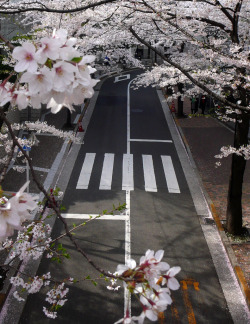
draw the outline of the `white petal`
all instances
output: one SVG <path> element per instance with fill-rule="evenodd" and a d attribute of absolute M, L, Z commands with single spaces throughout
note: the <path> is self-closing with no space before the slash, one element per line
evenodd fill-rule
<path fill-rule="evenodd" d="M 119 274 L 117 275 L 120 275 L 125 272 L 125 271 L 129 269 L 128 266 L 125 265 L 121 265 L 121 264 L 117 266 L 117 270 L 115 271 Z"/>
<path fill-rule="evenodd" d="M 173 277 L 178 273 L 180 272 L 181 268 L 179 266 L 175 266 L 175 267 L 170 268 L 167 274 L 169 275 L 167 276 Z"/>
<path fill-rule="evenodd" d="M 168 263 L 164 262 L 160 262 L 159 264 L 159 268 L 161 271 L 165 271 L 169 270 L 170 267 Z"/>
<path fill-rule="evenodd" d="M 168 283 L 167 284 L 168 286 L 171 290 L 175 290 L 179 289 L 180 285 L 176 278 L 173 277 L 173 278 L 168 279 Z"/>
<path fill-rule="evenodd" d="M 22 72 L 26 70 L 28 66 L 28 63 L 27 62 L 22 60 L 22 61 L 17 62 L 14 68 L 15 71 L 18 72 Z"/>
<path fill-rule="evenodd" d="M 151 310 L 146 310 L 145 314 L 146 312 L 146 317 L 147 317 L 152 321 L 157 321 L 158 319 L 158 317 L 156 313 Z"/>
<path fill-rule="evenodd" d="M 134 269 L 136 266 L 136 261 L 134 259 L 130 259 L 127 261 L 127 265 L 130 269 Z"/>
<path fill-rule="evenodd" d="M 155 258 L 159 263 L 163 257 L 164 253 L 164 250 L 158 250 L 155 254 Z"/>

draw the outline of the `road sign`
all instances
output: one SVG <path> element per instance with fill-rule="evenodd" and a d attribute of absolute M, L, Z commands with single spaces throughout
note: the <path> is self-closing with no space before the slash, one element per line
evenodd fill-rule
<path fill-rule="evenodd" d="M 26 145 L 23 145 L 22 149 L 25 151 L 31 151 L 31 147 Z M 26 140 L 26 137 L 23 137 L 24 140 Z"/>

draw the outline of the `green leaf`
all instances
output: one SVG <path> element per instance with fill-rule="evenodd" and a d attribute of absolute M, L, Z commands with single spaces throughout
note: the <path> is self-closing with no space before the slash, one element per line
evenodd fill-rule
<path fill-rule="evenodd" d="M 77 63 L 79 63 L 82 59 L 82 57 L 75 57 L 70 61 Z"/>
<path fill-rule="evenodd" d="M 60 242 L 57 247 L 57 250 L 61 250 L 62 248 L 62 244 Z"/>
<path fill-rule="evenodd" d="M 63 255 L 65 256 L 64 257 L 68 259 L 70 259 L 70 255 L 67 253 Z"/>
<path fill-rule="evenodd" d="M 90 281 L 92 282 L 94 286 L 97 286 L 97 282 L 93 280 Z"/>

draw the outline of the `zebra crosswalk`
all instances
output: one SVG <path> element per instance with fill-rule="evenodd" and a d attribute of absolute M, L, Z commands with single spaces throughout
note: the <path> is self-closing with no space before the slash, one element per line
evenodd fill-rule
<path fill-rule="evenodd" d="M 158 191 L 153 158 L 153 155 L 141 155 L 144 180 L 144 187 L 146 192 L 156 192 Z M 161 155 L 161 162 L 165 179 L 166 188 L 168 189 L 169 193 L 180 193 L 180 190 L 174 167 L 171 156 L 165 155 Z M 113 174 L 115 159 L 115 154 L 111 153 L 105 153 L 103 159 L 102 167 L 99 185 L 99 190 L 111 190 L 113 178 Z M 134 158 L 133 154 L 123 154 L 122 159 L 122 190 L 130 191 L 134 190 Z M 96 153 L 86 153 L 85 157 L 77 183 L 76 189 L 88 189 L 92 173 L 94 168 L 94 164 L 96 157 Z"/>

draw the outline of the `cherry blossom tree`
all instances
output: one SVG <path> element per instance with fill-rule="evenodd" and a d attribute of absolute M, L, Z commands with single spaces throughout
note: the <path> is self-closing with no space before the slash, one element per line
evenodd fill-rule
<path fill-rule="evenodd" d="M 204 1 L 172 1 L 171 5 L 167 2 L 142 1 L 138 3 L 138 10 L 148 11 L 151 21 L 147 23 L 153 30 L 147 29 L 147 36 L 138 25 L 131 25 L 129 29 L 136 39 L 159 55 L 163 61 L 163 65 L 157 67 L 148 73 L 149 79 L 159 82 L 163 85 L 172 85 L 176 83 L 173 79 L 186 84 L 195 85 L 185 91 L 185 95 L 194 95 L 202 91 L 216 99 L 225 110 L 224 119 L 233 118 L 235 122 L 234 146 L 223 149 L 218 158 L 232 153 L 232 163 L 228 194 L 227 217 L 226 227 L 230 234 L 242 234 L 242 209 L 241 202 L 243 178 L 246 162 L 249 157 L 248 132 L 249 128 L 249 22 L 248 16 L 249 8 L 246 1 Z M 166 50 L 164 54 L 159 48 L 167 45 L 167 39 L 175 33 L 183 49 L 176 52 Z M 141 82 L 145 81 L 144 75 Z M 166 5 L 163 10 L 164 2 Z"/>
<path fill-rule="evenodd" d="M 102 10 L 98 7 L 92 10 L 81 13 L 77 13 L 74 17 L 74 24 L 70 27 L 72 33 L 82 39 L 82 46 L 90 51 L 107 50 L 112 51 L 113 60 L 123 57 L 136 66 L 142 67 L 141 62 L 134 60 L 133 55 L 128 49 L 140 44 L 145 46 L 155 53 L 159 59 L 157 64 L 151 69 L 142 74 L 137 83 L 140 87 L 150 84 L 173 88 L 174 93 L 172 98 L 187 96 L 191 98 L 200 94 L 205 94 L 213 99 L 217 106 L 216 112 L 225 120 L 231 120 L 235 122 L 235 137 L 233 146 L 224 147 L 217 157 L 219 158 L 232 155 L 232 163 L 228 194 L 227 221 L 226 227 L 230 234 L 242 234 L 242 208 L 241 203 L 243 179 L 246 162 L 249 157 L 248 133 L 249 125 L 249 44 L 249 7 L 246 0 L 235 0 L 163 1 L 140 1 L 116 1 L 110 4 L 108 10 Z M 54 24 L 70 24 L 70 17 L 58 17 Z M 180 85 L 176 93 L 175 85 Z M 47 13 L 48 22 L 51 14 Z"/>
<path fill-rule="evenodd" d="M 89 64 L 93 62 L 93 55 L 109 52 L 112 64 L 122 59 L 137 67 L 144 68 L 140 60 L 135 59 L 133 49 L 142 44 L 158 56 L 157 64 L 147 70 L 137 79 L 137 86 L 158 85 L 172 88 L 173 92 L 172 98 L 205 94 L 212 97 L 218 105 L 217 109 L 222 118 L 233 119 L 236 124 L 234 147 L 222 148 L 220 158 L 232 154 L 232 165 L 229 189 L 227 215 L 227 230 L 234 235 L 242 232 L 242 213 L 241 202 L 243 178 L 246 161 L 250 156 L 247 135 L 249 127 L 249 18 L 249 7 L 246 0 L 175 0 L 171 1 L 159 0 L 112 0 L 100 1 L 96 0 L 82 1 L 55 0 L 27 1 L 9 1 L 0 4 L 0 14 L 11 16 L 19 14 L 19 21 L 31 30 L 31 36 L 38 40 L 39 48 L 28 42 L 23 42 L 20 48 L 13 49 L 9 41 L 4 41 L 13 51 L 12 59 L 16 59 L 15 64 L 15 71 L 21 74 L 18 87 L 13 87 L 8 78 L 1 83 L 1 106 L 11 103 L 22 110 L 29 104 L 38 109 L 43 102 L 55 113 L 65 106 L 72 110 L 72 104 L 76 104 L 92 96 L 95 83 L 90 75 L 93 71 Z M 129 313 L 118 322 L 129 323 L 133 321 L 143 322 L 144 318 L 155 320 L 159 312 L 164 311 L 171 301 L 169 291 L 172 282 L 174 289 L 179 287 L 172 278 L 180 268 L 172 268 L 161 262 L 162 251 L 155 253 L 149 250 L 138 267 L 133 259 L 124 266 L 118 266 L 116 275 L 111 274 L 93 265 L 107 277 L 112 277 L 114 281 L 118 278 L 125 282 L 130 292 L 140 294 L 140 302 L 143 306 L 143 313 L 138 318 L 131 318 Z M 10 233 L 20 225 L 23 219 L 20 213 L 16 211 L 20 221 L 9 212 L 11 208 L 10 200 L 2 196 L 2 215 L 6 216 L 3 222 Z M 47 297 L 49 302 L 54 305 L 64 304 L 67 291 L 64 284 L 54 286 Z M 9 161 L 15 146 L 19 147 L 26 159 L 31 163 L 20 142 L 14 136 L 13 131 L 2 110 L 1 117 L 7 126 L 12 137 L 8 145 L 9 154 L 5 161 L 5 166 Z M 35 279 L 35 287 L 14 278 L 12 283 L 34 292 L 50 281 L 50 273 Z M 58 216 L 64 223 L 66 234 L 74 241 L 71 231 L 60 217 L 60 212 L 48 192 L 43 192 Z M 34 223 L 24 230 L 36 236 L 39 231 Z M 43 310 L 50 318 L 55 316 L 56 308 Z M 48 238 L 44 238 L 42 254 L 51 242 Z M 85 252 L 76 245 L 76 249 L 90 262 Z M 18 249 L 18 255 L 24 255 L 25 248 L 21 245 Z M 52 38 L 48 37 L 54 28 L 58 30 Z M 176 84 L 183 85 L 180 92 L 176 91 Z M 138 287 L 135 278 L 142 280 L 142 285 Z M 44 226 L 44 232 L 49 236 L 50 229 Z M 41 125 L 27 125 L 27 127 L 41 128 Z M 28 208 L 32 211 L 33 205 L 31 200 Z M 65 29 L 72 38 L 68 40 Z M 25 234 L 22 242 L 27 245 Z M 162 282 L 169 287 L 161 287 Z M 38 183 L 40 190 L 45 190 Z M 19 192 L 22 197 L 23 187 Z M 16 297 L 22 299 L 17 292 Z"/>
<path fill-rule="evenodd" d="M 27 160 L 34 181 L 45 197 L 44 204 L 38 205 L 37 198 L 24 192 L 28 185 L 28 181 L 13 197 L 9 197 L 2 189 L 0 193 L 0 239 L 2 252 L 10 251 L 8 263 L 3 265 L 4 273 L 10 268 L 14 267 L 14 263 L 18 258 L 22 263 L 32 259 L 36 260 L 44 254 L 51 260 L 69 256 L 64 249 L 54 247 L 62 237 L 68 236 L 78 252 L 107 280 L 111 283 L 107 288 L 111 290 L 117 290 L 116 281 L 123 281 L 130 294 L 138 294 L 143 311 L 140 316 L 131 316 L 128 308 L 124 318 L 117 322 L 143 323 L 145 318 L 156 321 L 160 313 L 164 312 L 172 302 L 170 290 L 175 290 L 179 288 L 179 282 L 173 277 L 180 271 L 180 267 L 171 268 L 166 262 L 162 262 L 164 251 L 160 250 L 155 253 L 151 250 L 147 251 L 145 257 L 141 258 L 138 268 L 134 260 L 128 260 L 127 265 L 118 265 L 116 273 L 112 273 L 101 268 L 90 259 L 85 251 L 79 246 L 72 233 L 80 229 L 83 224 L 71 229 L 61 215 L 59 206 L 55 197 L 59 194 L 57 189 L 47 192 L 35 175 L 31 160 L 24 149 L 24 145 L 31 146 L 30 140 L 16 138 L 15 131 L 21 128 L 52 133 L 61 137 L 67 137 L 77 143 L 77 139 L 74 135 L 61 132 L 41 122 L 32 123 L 27 121 L 24 125 L 11 124 L 6 117 L 4 109 L 0 108 L 0 117 L 7 131 L 0 135 L 7 154 L 2 160 L 1 181 L 4 185 L 6 170 L 16 150 Z M 20 46 L 14 46 L 1 35 L 1 38 L 11 50 L 10 60 L 13 64 L 13 74 L 17 74 L 15 83 L 10 83 L 10 75 L 0 83 L 1 88 L 0 107 L 8 104 L 21 110 L 30 105 L 35 109 L 45 103 L 52 113 L 56 113 L 63 107 L 67 107 L 70 111 L 74 109 L 73 105 L 81 104 L 86 98 L 91 98 L 94 92 L 93 88 L 98 81 L 90 77 L 96 70 L 89 65 L 95 60 L 94 55 L 82 55 L 77 48 L 75 38 L 69 38 L 66 29 L 53 30 L 53 35 L 35 38 L 31 41 L 23 41 Z M 48 318 L 56 318 L 58 309 L 66 303 L 69 289 L 66 285 L 78 283 L 76 278 L 66 278 L 61 282 L 55 281 L 49 272 L 42 275 L 24 279 L 21 272 L 10 278 L 10 282 L 16 289 L 14 296 L 18 301 L 23 302 L 22 293 L 32 294 L 39 293 L 42 288 L 47 286 L 51 289 L 47 292 L 45 301 L 52 306 L 42 308 Z M 54 213 L 62 222 L 66 232 L 57 238 L 51 238 L 51 226 L 47 223 L 48 213 L 48 207 L 52 208 Z M 117 206 L 111 212 L 123 210 L 125 206 Z M 27 224 L 32 218 L 31 212 L 37 211 L 37 217 Z M 10 237 L 17 231 L 16 240 Z M 96 219 L 90 217 L 90 221 Z"/>

